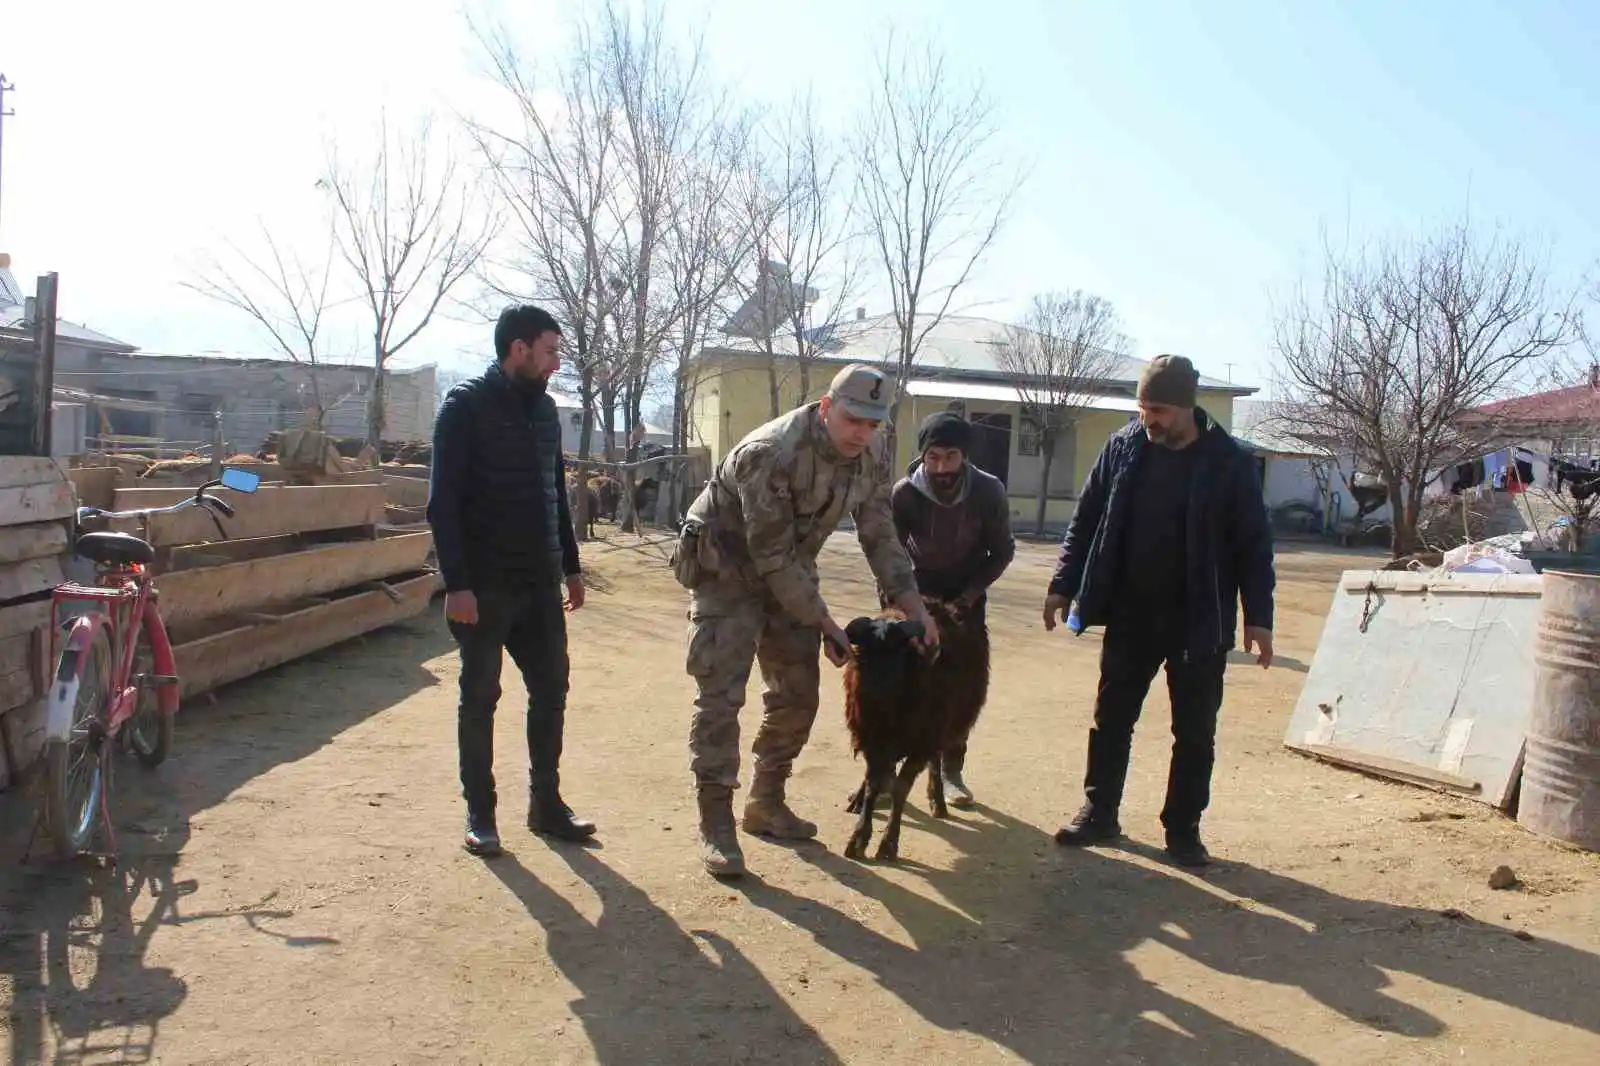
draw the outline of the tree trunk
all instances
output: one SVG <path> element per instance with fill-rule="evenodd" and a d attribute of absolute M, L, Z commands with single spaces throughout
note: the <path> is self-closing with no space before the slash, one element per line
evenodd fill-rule
<path fill-rule="evenodd" d="M 799 362 L 798 372 L 799 376 L 799 391 L 796 406 L 800 406 L 806 403 L 810 392 L 810 370 L 809 361 L 803 358 Z"/>
<path fill-rule="evenodd" d="M 596 409 L 596 400 L 593 382 L 593 372 L 591 368 L 581 374 L 579 384 L 579 395 L 581 407 L 578 459 L 589 459 L 592 452 L 592 433 L 593 413 Z"/>
<path fill-rule="evenodd" d="M 1041 436 L 1041 472 L 1037 495 L 1035 534 L 1041 536 L 1045 533 L 1046 516 L 1049 490 L 1048 489 L 1055 448 L 1052 434 L 1046 434 Z"/>
<path fill-rule="evenodd" d="M 770 410 L 770 418 L 775 419 L 782 413 L 778 373 L 775 358 L 769 354 L 767 364 L 767 369 L 769 388 Z"/>
<path fill-rule="evenodd" d="M 1391 478 L 1386 475 L 1389 492 L 1389 502 L 1391 509 L 1391 557 L 1396 559 L 1412 553 L 1415 539 L 1415 512 L 1408 513 L 1407 497 L 1398 477 Z"/>
<path fill-rule="evenodd" d="M 384 372 L 386 359 L 381 344 L 375 342 L 374 363 L 374 370 L 367 414 L 367 443 L 376 451 L 381 451 L 382 436 L 385 426 L 385 377 Z"/>

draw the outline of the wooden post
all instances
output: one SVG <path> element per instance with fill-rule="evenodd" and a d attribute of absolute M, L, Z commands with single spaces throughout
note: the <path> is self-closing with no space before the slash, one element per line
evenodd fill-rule
<path fill-rule="evenodd" d="M 53 272 L 38 278 L 34 329 L 38 356 L 32 448 L 34 455 L 48 457 L 52 451 L 52 410 L 58 298 L 58 273 Z"/>
<path fill-rule="evenodd" d="M 223 452 L 225 445 L 223 438 L 221 417 L 222 413 L 220 409 L 213 412 L 213 454 L 210 466 L 210 480 L 220 479 L 223 462 Z"/>

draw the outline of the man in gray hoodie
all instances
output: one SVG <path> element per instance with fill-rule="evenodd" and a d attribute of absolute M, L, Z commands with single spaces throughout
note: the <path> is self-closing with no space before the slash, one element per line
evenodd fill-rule
<path fill-rule="evenodd" d="M 919 456 L 892 490 L 891 501 L 896 533 L 912 562 L 919 591 L 924 597 L 952 601 L 971 613 L 978 627 L 985 626 L 986 591 L 1010 565 L 1015 553 L 1006 487 L 999 479 L 967 462 L 973 426 L 954 413 L 940 412 L 925 418 L 918 431 Z M 970 807 L 975 799 L 964 781 L 965 738 L 958 749 L 943 753 L 944 785 L 953 807 Z"/>

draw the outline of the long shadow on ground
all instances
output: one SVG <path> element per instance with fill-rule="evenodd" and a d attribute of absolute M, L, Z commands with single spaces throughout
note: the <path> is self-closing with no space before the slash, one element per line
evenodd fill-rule
<path fill-rule="evenodd" d="M 1262 1034 L 1242 1029 L 1168 987 L 1159 987 L 1142 977 L 1127 955 L 1142 945 L 1157 943 L 1221 974 L 1296 988 L 1355 1023 L 1379 1032 L 1429 1038 L 1445 1031 L 1440 1019 L 1387 993 L 1387 970 L 1402 972 L 1590 1032 L 1600 1032 L 1592 990 L 1600 986 L 1600 956 L 1551 942 L 1518 940 L 1511 932 L 1461 916 L 1351 898 L 1240 863 L 1219 863 L 1202 879 L 1106 850 L 1064 852 L 1043 831 L 985 808 L 982 817 L 945 823 L 910 814 L 901 852 L 909 869 L 926 880 L 933 898 L 898 885 L 873 869 L 815 848 L 799 854 L 842 884 L 882 903 L 917 945 L 910 948 L 866 927 L 837 909 L 754 880 L 743 888 L 749 900 L 812 934 L 820 946 L 868 972 L 928 1023 L 945 1029 L 973 1031 L 1033 1063 L 1195 1062 L 1279 1066 L 1309 1061 Z M 924 832 L 940 835 L 962 852 L 950 870 L 916 865 L 916 838 Z"/>
<path fill-rule="evenodd" d="M 551 961 L 582 994 L 572 1009 L 583 1022 L 598 1063 L 615 1066 L 751 1062 L 829 1065 L 842 1062 L 815 1030 L 803 1021 L 761 973 L 730 941 L 709 930 L 686 931 L 644 893 L 584 847 L 556 847 L 557 852 L 601 899 L 602 912 L 593 924 L 557 891 L 543 884 L 508 852 L 487 865 L 544 929 Z"/>
<path fill-rule="evenodd" d="M 217 805 L 247 782 L 273 768 L 311 755 L 345 730 L 438 682 L 421 664 L 451 648 L 449 635 L 432 613 L 286 665 L 220 691 L 215 705 L 202 696 L 180 710 L 173 754 L 157 771 L 146 773 L 127 757 L 115 759 L 113 813 L 121 856 L 116 870 L 101 869 L 90 860 L 55 863 L 42 839 L 34 843 L 33 862 L 21 864 L 36 804 L 30 789 L 0 794 L 0 987 L 9 982 L 10 1066 L 43 1062 L 54 1045 L 54 1061 L 159 1061 L 155 1046 L 160 1022 L 178 1008 L 188 991 L 182 979 L 166 968 L 145 966 L 145 950 L 163 925 L 199 920 L 236 919 L 254 931 L 300 947 L 327 941 L 282 933 L 270 925 L 294 917 L 291 912 L 271 908 L 271 897 L 251 907 L 220 913 L 191 914 L 179 904 L 199 886 L 178 874 L 193 815 Z M 300 701 L 286 706 L 277 678 L 315 673 L 316 685 L 296 685 Z"/>

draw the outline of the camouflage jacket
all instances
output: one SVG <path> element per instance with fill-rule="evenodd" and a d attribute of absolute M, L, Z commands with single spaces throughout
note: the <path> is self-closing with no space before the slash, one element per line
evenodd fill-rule
<path fill-rule="evenodd" d="M 844 460 L 835 449 L 813 402 L 754 429 L 723 458 L 707 489 L 691 509 L 711 534 L 718 560 L 715 569 L 725 574 L 733 570 L 752 582 L 763 582 L 786 612 L 806 625 L 820 624 L 829 611 L 819 591 L 815 559 L 845 513 L 850 513 L 871 571 L 890 597 L 917 591 L 912 566 L 894 528 L 890 497 L 892 480 L 883 437 L 874 437 L 868 452 L 853 460 Z"/>

